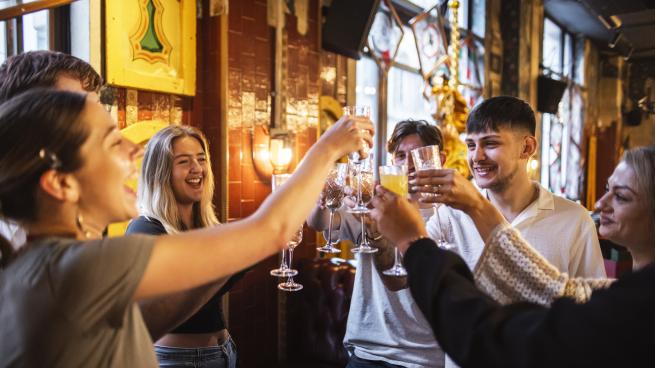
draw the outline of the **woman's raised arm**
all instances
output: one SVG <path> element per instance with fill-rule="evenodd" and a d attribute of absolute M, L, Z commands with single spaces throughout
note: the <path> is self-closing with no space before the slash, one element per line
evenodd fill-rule
<path fill-rule="evenodd" d="M 191 288 L 234 273 L 259 261 L 284 248 L 287 242 L 301 225 L 315 204 L 328 173 L 333 164 L 339 157 L 362 148 L 363 140 L 372 145 L 373 124 L 367 120 L 342 118 L 329 129 L 309 151 L 288 181 L 278 190 L 267 198 L 254 214 L 244 219 L 213 228 L 198 230 L 157 238 L 146 270 L 135 293 L 135 300 Z"/>

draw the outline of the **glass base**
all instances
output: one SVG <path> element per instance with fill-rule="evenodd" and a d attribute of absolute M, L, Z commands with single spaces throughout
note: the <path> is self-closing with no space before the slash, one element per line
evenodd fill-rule
<path fill-rule="evenodd" d="M 348 209 L 347 210 L 348 213 L 361 214 L 369 213 L 370 211 L 367 207 L 358 205 L 358 206 Z"/>
<path fill-rule="evenodd" d="M 377 250 L 379 249 L 368 246 L 359 246 L 351 249 L 351 252 L 356 253 L 361 253 L 366 254 L 375 253 L 379 251 Z"/>
<path fill-rule="evenodd" d="M 278 284 L 278 289 L 285 291 L 298 291 L 302 289 L 303 289 L 303 285 L 297 283 L 293 281 L 289 281 L 282 283 Z"/>
<path fill-rule="evenodd" d="M 318 251 L 324 253 L 340 253 L 341 251 L 341 249 L 336 248 L 331 245 L 324 245 L 326 246 L 316 248 Z"/>
<path fill-rule="evenodd" d="M 298 271 L 294 269 L 282 269 L 278 268 L 270 271 L 270 275 L 272 276 L 279 277 L 290 277 L 298 275 Z"/>
<path fill-rule="evenodd" d="M 402 277 L 407 276 L 407 272 L 405 268 L 401 265 L 397 264 L 391 268 L 384 271 L 383 272 L 384 275 L 396 277 Z"/>

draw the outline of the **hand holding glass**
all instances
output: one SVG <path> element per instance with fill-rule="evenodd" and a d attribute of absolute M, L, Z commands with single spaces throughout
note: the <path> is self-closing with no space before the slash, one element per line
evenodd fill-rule
<path fill-rule="evenodd" d="M 411 153 L 414 165 L 417 171 L 441 169 L 441 159 L 439 147 L 438 145 L 432 145 L 428 146 L 420 147 L 411 151 Z M 434 209 L 435 218 L 439 225 L 440 238 L 436 241 L 438 246 L 444 249 L 451 249 L 454 247 L 447 242 L 443 228 L 439 217 L 438 208 L 441 205 L 435 202 Z M 421 197 L 426 198 L 432 198 L 436 197 L 438 193 L 432 193 L 433 186 L 426 186 L 419 189 Z"/>

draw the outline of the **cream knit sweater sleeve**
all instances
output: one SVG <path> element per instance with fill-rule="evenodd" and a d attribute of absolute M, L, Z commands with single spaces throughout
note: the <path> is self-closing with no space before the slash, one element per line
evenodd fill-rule
<path fill-rule="evenodd" d="M 550 305 L 557 297 L 569 297 L 580 303 L 587 302 L 594 290 L 607 288 L 615 279 L 597 279 L 571 278 L 554 267 L 525 241 L 518 231 L 509 226 L 499 226 L 490 237 L 480 258 L 474 270 L 474 277 L 479 288 L 501 304 L 506 304 L 523 301 L 531 302 L 543 305 Z"/>

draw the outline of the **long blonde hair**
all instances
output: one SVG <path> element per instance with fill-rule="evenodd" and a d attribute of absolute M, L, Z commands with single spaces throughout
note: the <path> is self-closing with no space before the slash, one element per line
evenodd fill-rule
<path fill-rule="evenodd" d="M 190 137 L 196 139 L 200 144 L 206 156 L 207 164 L 201 201 L 193 204 L 193 227 L 198 228 L 216 225 L 219 221 L 216 216 L 212 202 L 214 187 L 214 179 L 211 167 L 211 161 L 207 142 L 203 134 L 198 130 L 190 126 L 178 125 L 171 125 L 157 132 L 149 141 L 145 150 L 138 186 L 137 202 L 141 215 L 154 218 L 160 221 L 170 235 L 185 230 L 179 213 L 176 199 L 172 187 L 173 151 L 173 144 L 177 138 Z"/>

